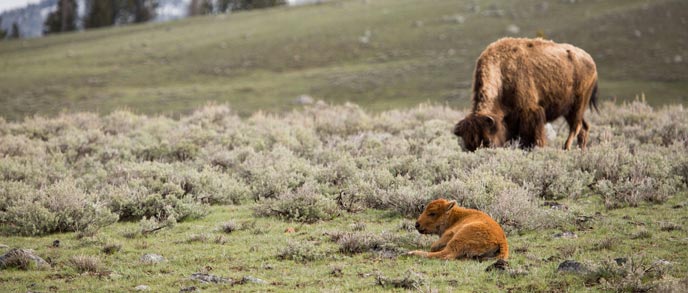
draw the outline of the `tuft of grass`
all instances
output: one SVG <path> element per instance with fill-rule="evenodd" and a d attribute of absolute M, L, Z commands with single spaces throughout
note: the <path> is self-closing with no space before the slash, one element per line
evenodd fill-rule
<path fill-rule="evenodd" d="M 631 239 L 648 239 L 652 238 L 652 233 L 649 231 L 645 229 L 642 229 L 638 231 L 631 236 Z"/>
<path fill-rule="evenodd" d="M 192 234 L 186 238 L 185 242 L 188 243 L 193 243 L 197 242 L 201 243 L 205 243 L 207 242 L 212 238 L 210 234 L 204 233 L 200 233 L 198 234 Z"/>
<path fill-rule="evenodd" d="M 111 255 L 121 251 L 122 247 L 123 246 L 119 243 L 108 243 L 102 247 L 101 251 L 106 254 Z"/>
<path fill-rule="evenodd" d="M 674 223 L 668 222 L 662 222 L 660 225 L 660 230 L 663 231 L 671 232 L 672 231 L 682 231 L 683 229 L 684 228 L 680 225 Z"/>
<path fill-rule="evenodd" d="M 277 258 L 281 260 L 291 260 L 297 262 L 308 262 L 323 259 L 324 257 L 323 253 L 318 252 L 314 245 L 308 242 L 289 241 L 286 246 L 281 249 L 277 255 Z"/>
<path fill-rule="evenodd" d="M 237 224 L 237 223 L 233 221 L 229 221 L 222 224 L 221 225 L 219 228 L 219 230 L 225 233 L 229 234 L 235 231 L 240 230 L 241 226 Z"/>
<path fill-rule="evenodd" d="M 101 262 L 99 258 L 94 256 L 82 255 L 78 255 L 70 258 L 69 261 L 69 265 L 80 273 L 86 273 L 84 272 L 93 273 L 97 273 L 103 270 Z"/>

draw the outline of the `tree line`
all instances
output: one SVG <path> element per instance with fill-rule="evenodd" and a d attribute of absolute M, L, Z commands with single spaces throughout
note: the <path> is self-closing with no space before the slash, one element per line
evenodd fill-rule
<path fill-rule="evenodd" d="M 159 4 L 159 0 L 85 0 L 84 4 L 86 13 L 82 20 L 84 29 L 89 29 L 123 24 L 147 22 L 155 18 L 155 12 Z M 264 8 L 286 4 L 286 0 L 193 0 L 189 3 L 188 16 L 222 13 L 238 10 L 246 10 Z M 49 14 L 45 19 L 43 31 L 45 35 L 55 33 L 74 31 L 78 29 L 77 22 L 79 18 L 77 13 L 78 9 L 76 0 L 58 0 L 57 9 Z M 19 37 L 19 32 L 15 22 L 10 37 L 14 36 Z M 8 33 L 0 29 L 0 36 L 3 37 Z"/>

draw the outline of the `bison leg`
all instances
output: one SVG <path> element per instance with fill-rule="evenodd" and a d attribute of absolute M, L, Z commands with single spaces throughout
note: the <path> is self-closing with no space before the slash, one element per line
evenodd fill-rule
<path fill-rule="evenodd" d="M 573 112 L 573 115 L 568 115 L 566 118 L 567 122 L 569 125 L 570 131 L 566 141 L 564 145 L 564 150 L 570 150 L 573 140 L 573 138 L 577 136 L 579 145 L 582 148 L 586 147 L 582 144 L 587 143 L 587 123 L 584 122 L 582 113 L 578 113 L 581 111 Z"/>
<path fill-rule="evenodd" d="M 546 145 L 545 125 L 546 121 L 545 112 L 543 108 L 535 108 L 537 109 L 522 110 L 520 117 L 519 134 L 522 146 L 526 148 L 530 148 L 534 146 L 543 147 Z"/>
<path fill-rule="evenodd" d="M 587 122 L 583 119 L 582 122 L 582 128 L 578 134 L 577 138 L 578 142 L 578 146 L 583 150 L 585 150 L 588 142 L 589 132 L 589 126 Z"/>

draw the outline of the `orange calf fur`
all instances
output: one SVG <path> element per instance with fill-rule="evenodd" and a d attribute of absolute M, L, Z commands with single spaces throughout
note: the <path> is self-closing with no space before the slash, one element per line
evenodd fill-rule
<path fill-rule="evenodd" d="M 416 223 L 416 229 L 423 234 L 438 234 L 441 238 L 433 243 L 430 252 L 416 250 L 408 253 L 412 255 L 416 255 L 430 258 L 451 259 L 465 258 L 481 260 L 494 257 L 506 260 L 508 256 L 508 243 L 504 232 L 500 225 L 492 219 L 489 215 L 477 210 L 458 207 L 455 201 L 450 201 L 443 199 L 437 199 L 428 204 Z"/>

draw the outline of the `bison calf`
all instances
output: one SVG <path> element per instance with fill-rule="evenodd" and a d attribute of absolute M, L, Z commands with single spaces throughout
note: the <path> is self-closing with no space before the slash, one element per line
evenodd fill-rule
<path fill-rule="evenodd" d="M 452 259 L 465 258 L 481 260 L 494 257 L 505 260 L 508 256 L 508 246 L 506 237 L 500 225 L 489 216 L 481 211 L 458 207 L 455 201 L 448 201 L 444 199 L 431 201 L 420 216 L 416 224 L 416 229 L 423 234 L 438 234 L 441 238 L 433 243 L 430 252 L 420 251 L 410 251 L 409 255 L 417 255 L 430 258 Z"/>
<path fill-rule="evenodd" d="M 588 105 L 597 109 L 597 75 L 596 66 L 591 56 L 581 49 L 568 44 L 560 44 L 542 39 L 504 38 L 489 45 L 478 58 L 474 74 L 473 89 L 473 105 L 472 112 L 455 125 L 454 134 L 462 138 L 466 149 L 473 151 L 482 146 L 491 147 L 503 146 L 508 140 L 519 139 L 522 147 L 544 146 L 546 144 L 545 123 L 563 116 L 568 123 L 570 132 L 563 149 L 570 149 L 574 137 L 577 136 L 579 148 L 586 149 L 589 127 L 583 116 Z"/>

